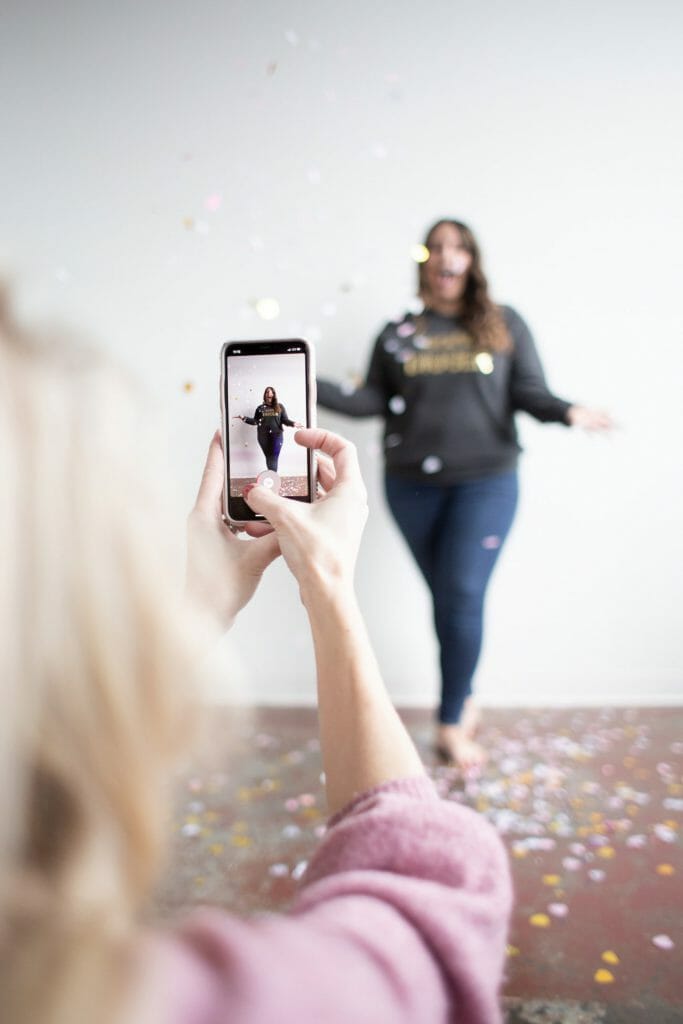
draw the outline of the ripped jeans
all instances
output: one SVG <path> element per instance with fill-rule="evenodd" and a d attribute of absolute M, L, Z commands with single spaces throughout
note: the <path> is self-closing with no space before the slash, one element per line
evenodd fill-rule
<path fill-rule="evenodd" d="M 514 470 L 446 486 L 388 476 L 385 480 L 386 495 L 390 509 L 431 591 L 436 631 L 439 642 L 442 685 L 439 719 L 442 723 L 456 723 L 469 696 L 482 645 L 484 599 L 490 577 L 513 521 L 518 499 L 518 474 Z"/>

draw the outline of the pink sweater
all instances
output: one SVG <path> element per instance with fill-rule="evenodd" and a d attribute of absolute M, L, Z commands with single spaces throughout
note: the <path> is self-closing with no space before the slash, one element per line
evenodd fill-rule
<path fill-rule="evenodd" d="M 165 990 L 164 1024 L 441 1024 L 489 1024 L 501 1020 L 498 999 L 511 897 L 510 875 L 504 848 L 492 827 L 481 816 L 457 804 L 440 800 L 427 777 L 391 782 L 361 795 L 334 817 L 305 874 L 289 916 L 265 916 L 246 921 L 213 909 L 195 912 L 175 937 L 155 939 L 158 986 Z"/>

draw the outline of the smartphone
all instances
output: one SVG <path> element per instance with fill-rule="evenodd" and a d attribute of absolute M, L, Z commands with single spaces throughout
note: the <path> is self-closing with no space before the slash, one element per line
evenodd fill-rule
<path fill-rule="evenodd" d="M 246 485 L 258 483 L 294 501 L 311 502 L 315 499 L 315 455 L 311 450 L 296 444 L 293 437 L 296 427 L 315 427 L 315 381 L 314 352 L 311 344 L 302 339 L 281 339 L 250 341 L 228 341 L 221 349 L 221 409 L 224 456 L 226 463 L 224 499 L 224 517 L 231 522 L 263 521 L 264 517 L 254 512 L 245 501 L 243 492 Z"/>

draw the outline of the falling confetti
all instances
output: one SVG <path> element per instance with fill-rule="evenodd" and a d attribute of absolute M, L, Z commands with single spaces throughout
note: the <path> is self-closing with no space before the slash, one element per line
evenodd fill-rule
<path fill-rule="evenodd" d="M 406 401 L 401 395 L 395 395 L 388 401 L 389 408 L 394 415 L 400 415 L 404 413 L 406 408 Z"/>
<path fill-rule="evenodd" d="M 665 934 L 658 934 L 652 938 L 652 944 L 659 949 L 664 950 L 670 950 L 674 948 L 675 944 L 669 936 Z"/>
<path fill-rule="evenodd" d="M 399 350 L 400 346 L 399 341 L 395 338 L 388 338 L 383 344 L 384 350 L 389 353 L 395 353 Z"/>
<path fill-rule="evenodd" d="M 424 473 L 431 475 L 438 473 L 442 468 L 443 464 L 441 459 L 438 456 L 430 455 L 423 460 L 421 468 Z"/>
<path fill-rule="evenodd" d="M 482 539 L 481 546 L 486 550 L 494 550 L 500 547 L 501 543 L 500 537 L 495 535 L 486 536 Z"/>
<path fill-rule="evenodd" d="M 297 46 L 299 42 L 299 37 L 297 32 L 292 29 L 288 29 L 284 34 L 286 40 L 289 44 L 293 46 Z"/>
<path fill-rule="evenodd" d="M 549 904 L 548 911 L 553 917 L 563 918 L 567 916 L 569 912 L 568 904 L 557 902 Z"/>
<path fill-rule="evenodd" d="M 221 195 L 217 193 L 212 193 L 205 200 L 205 207 L 208 212 L 216 212 L 222 204 L 223 200 Z"/>
<path fill-rule="evenodd" d="M 662 863 L 656 866 L 656 873 L 664 877 L 669 877 L 675 874 L 675 869 L 673 865 L 666 863 Z"/>
<path fill-rule="evenodd" d="M 424 263 L 428 261 L 429 257 L 429 249 L 423 244 L 417 244 L 412 246 L 410 253 L 412 259 L 418 263 Z"/>
<path fill-rule="evenodd" d="M 272 320 L 277 318 L 280 313 L 280 307 L 278 301 L 273 298 L 268 297 L 257 300 L 255 304 L 256 311 L 261 318 L 265 320 Z"/>
<path fill-rule="evenodd" d="M 274 863 L 269 868 L 269 874 L 273 877 L 285 877 L 289 875 L 289 869 L 287 865 L 283 863 Z"/>
<path fill-rule="evenodd" d="M 182 386 L 183 391 L 188 394 L 193 391 L 195 387 L 194 383 L 190 381 L 186 381 Z"/>
<path fill-rule="evenodd" d="M 399 337 L 404 338 L 412 336 L 416 330 L 415 326 L 411 321 L 406 321 L 398 325 L 396 331 Z"/>
<path fill-rule="evenodd" d="M 402 443 L 402 439 L 401 435 L 395 433 L 391 433 L 385 437 L 384 444 L 386 449 L 390 449 L 398 446 Z"/>
<path fill-rule="evenodd" d="M 613 965 L 618 965 L 620 962 L 620 958 L 615 952 L 611 950 L 606 950 L 601 955 L 601 959 L 606 963 Z"/>
<path fill-rule="evenodd" d="M 475 357 L 475 363 L 478 369 L 482 374 L 487 375 L 492 373 L 494 368 L 493 360 L 490 354 L 486 352 L 480 352 Z"/>
<path fill-rule="evenodd" d="M 529 922 L 532 926 L 540 928 L 546 928 L 550 926 L 551 920 L 549 916 L 543 913 L 535 913 L 529 917 Z"/>

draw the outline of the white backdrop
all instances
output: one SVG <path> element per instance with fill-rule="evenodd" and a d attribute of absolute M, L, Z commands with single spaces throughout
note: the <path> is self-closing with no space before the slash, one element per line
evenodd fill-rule
<path fill-rule="evenodd" d="M 315 3 L 266 0 L 41 3 L 5 0 L 0 17 L 0 115 L 3 144 L 0 255 L 28 314 L 54 313 L 96 336 L 138 371 L 167 412 L 180 493 L 189 504 L 218 415 L 218 351 L 226 337 L 306 336 L 317 344 L 320 373 L 337 378 L 364 368 L 373 334 L 412 299 L 415 281 L 409 249 L 441 215 L 465 218 L 479 235 L 495 297 L 516 307 L 533 327 L 552 386 L 565 397 L 608 407 L 621 426 L 609 441 L 523 420 L 522 506 L 492 587 L 479 691 L 488 703 L 681 700 L 681 449 L 683 161 L 682 5 L 675 0 L 580 0 L 570 5 L 534 0 Z M 372 511 L 358 574 L 360 597 L 388 683 L 397 701 L 433 703 L 437 689 L 436 655 L 426 592 L 382 503 L 378 424 L 320 414 L 321 423 L 346 431 L 359 445 Z M 229 642 L 230 671 L 217 674 L 217 696 L 228 693 L 227 675 L 246 682 L 257 701 L 311 700 L 314 668 L 299 598 L 283 567 L 269 569 L 268 588 L 238 622 Z M 267 618 L 266 646 L 277 655 L 278 673 L 251 673 L 254 653 L 264 651 L 264 607 L 279 610 Z"/>

